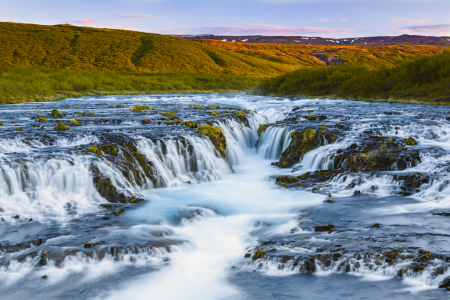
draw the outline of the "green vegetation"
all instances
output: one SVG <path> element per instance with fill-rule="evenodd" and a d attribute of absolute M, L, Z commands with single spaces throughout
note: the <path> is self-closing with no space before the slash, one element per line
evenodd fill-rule
<path fill-rule="evenodd" d="M 185 121 L 184 123 L 186 127 L 191 128 L 196 128 L 197 126 L 195 122 L 193 121 Z"/>
<path fill-rule="evenodd" d="M 406 145 L 416 145 L 416 140 L 414 138 L 410 137 L 404 140 L 404 141 Z"/>
<path fill-rule="evenodd" d="M 316 120 L 316 118 L 317 118 L 315 114 L 311 114 L 313 115 L 308 116 L 308 120 Z"/>
<path fill-rule="evenodd" d="M 70 120 L 70 124 L 71 124 L 75 126 L 81 126 L 78 122 L 77 120 L 73 119 Z"/>
<path fill-rule="evenodd" d="M 266 77 L 280 74 L 297 69 L 292 65 L 288 65 L 234 52 L 197 42 L 156 34 L 132 31 L 82 27 L 67 25 L 47 26 L 30 24 L 10 23 L 2 22 L 0 26 L 0 63 L 12 66 L 31 66 L 49 68 L 62 68 L 76 70 L 88 70 L 107 71 L 105 70 L 169 73 L 175 72 L 188 73 L 202 73 L 229 74 Z"/>
<path fill-rule="evenodd" d="M 53 109 L 50 114 L 50 116 L 55 117 L 61 118 L 64 117 L 64 114 L 60 113 L 57 109 Z"/>
<path fill-rule="evenodd" d="M 225 158 L 226 156 L 226 138 L 223 132 L 220 128 L 221 127 L 216 127 L 209 125 L 203 125 L 205 126 L 200 126 L 198 127 L 198 131 L 200 134 L 208 136 L 218 152 L 219 152 L 222 157 Z"/>
<path fill-rule="evenodd" d="M 44 117 L 43 117 L 39 115 L 38 114 L 38 118 L 37 121 L 40 122 L 44 122 L 48 119 Z"/>
<path fill-rule="evenodd" d="M 297 69 L 331 64 L 336 63 L 341 63 L 364 66 L 370 69 L 377 69 L 383 66 L 390 67 L 397 65 L 402 61 L 409 60 L 425 55 L 430 55 L 440 53 L 445 47 L 431 46 L 415 46 L 411 45 L 383 46 L 317 46 L 293 44 L 246 43 L 211 40 L 203 40 L 202 42 L 208 45 L 257 58 L 264 59 L 271 62 L 296 66 Z"/>
<path fill-rule="evenodd" d="M 170 117 L 176 117 L 176 113 L 174 111 L 171 111 L 167 112 L 161 112 L 158 114 L 164 115 Z"/>
<path fill-rule="evenodd" d="M 54 129 L 59 131 L 70 130 L 70 129 L 66 124 L 62 122 L 58 122 L 58 123 L 54 128 Z"/>
<path fill-rule="evenodd" d="M 94 146 L 90 147 L 87 147 L 86 150 L 96 154 L 99 155 L 100 155 L 100 149 L 99 151 L 98 147 Z"/>
<path fill-rule="evenodd" d="M 32 67 L 15 67 L 0 65 L 0 104 L 6 104 L 24 102 L 54 101 L 70 97 L 110 95 L 119 94 L 139 94 L 174 93 L 181 92 L 186 93 L 225 92 L 244 91 L 254 87 L 257 83 L 261 82 L 261 78 L 250 77 L 225 74 L 185 74 L 181 73 L 159 74 L 132 72 L 97 71 L 57 69 L 48 69 Z M 124 108 L 124 105 L 117 105 L 117 108 Z"/>
<path fill-rule="evenodd" d="M 145 110 L 156 110 L 157 112 L 157 109 L 149 107 L 148 105 L 137 105 L 133 107 L 129 110 L 136 112 L 141 112 Z"/>
<path fill-rule="evenodd" d="M 258 136 L 262 136 L 260 135 L 271 125 L 267 124 L 260 124 L 258 130 L 257 128 L 257 132 Z"/>
<path fill-rule="evenodd" d="M 363 100 L 381 101 L 385 100 L 401 102 L 430 103 L 450 103 L 450 51 L 446 50 L 440 54 L 420 57 L 391 68 L 382 68 L 378 70 L 370 70 L 365 67 L 351 65 L 320 67 L 298 70 L 275 78 L 269 79 L 257 86 L 253 93 L 264 95 L 289 96 L 302 96 L 339 98 Z"/>

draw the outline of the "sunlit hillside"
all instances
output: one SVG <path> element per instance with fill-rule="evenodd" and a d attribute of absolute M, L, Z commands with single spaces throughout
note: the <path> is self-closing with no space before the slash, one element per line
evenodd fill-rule
<path fill-rule="evenodd" d="M 359 46 L 318 46 L 286 44 L 246 43 L 211 40 L 201 40 L 202 43 L 233 52 L 284 64 L 296 65 L 300 68 L 338 63 L 354 64 L 367 67 L 373 69 L 383 66 L 393 66 L 398 64 L 403 61 L 415 58 L 419 56 L 435 54 L 440 52 L 446 47 L 430 46 L 373 46 L 369 47 Z"/>
<path fill-rule="evenodd" d="M 260 58 L 233 52 L 193 41 L 189 41 L 168 36 L 132 31 L 79 27 L 68 25 L 49 26 L 28 24 L 10 23 L 0 23 L 0 63 L 12 66 L 31 66 L 49 68 L 62 68 L 78 70 L 99 70 L 161 72 L 205 73 L 228 74 L 269 77 L 294 70 L 296 66 L 270 61 Z"/>

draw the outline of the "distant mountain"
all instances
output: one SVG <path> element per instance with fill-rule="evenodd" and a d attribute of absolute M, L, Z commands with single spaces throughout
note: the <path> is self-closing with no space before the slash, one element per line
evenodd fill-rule
<path fill-rule="evenodd" d="M 357 38 L 340 38 L 340 39 L 316 37 L 296 36 L 264 36 L 260 35 L 240 36 L 205 35 L 176 35 L 176 37 L 182 38 L 188 40 L 203 40 L 207 39 L 233 42 L 256 43 L 289 44 L 312 45 L 340 45 L 369 46 L 409 45 L 422 45 L 445 46 L 450 46 L 450 36 L 443 37 L 408 35 L 393 36 L 359 37 Z"/>

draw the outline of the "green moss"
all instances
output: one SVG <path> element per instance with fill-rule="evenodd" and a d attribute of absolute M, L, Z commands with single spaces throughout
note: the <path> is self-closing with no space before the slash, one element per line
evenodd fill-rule
<path fill-rule="evenodd" d="M 0 126 L 3 126 L 3 122 L 0 122 Z"/>
<path fill-rule="evenodd" d="M 226 138 L 223 132 L 220 127 L 214 127 L 210 125 L 203 125 L 205 126 L 200 126 L 198 127 L 198 131 L 200 134 L 208 136 L 218 152 L 224 159 L 226 156 Z"/>
<path fill-rule="evenodd" d="M 171 121 L 169 121 L 168 120 L 167 125 L 172 125 L 174 123 Z"/>
<path fill-rule="evenodd" d="M 193 121 L 185 121 L 184 123 L 186 127 L 192 128 L 196 128 L 197 126 L 197 124 Z"/>
<path fill-rule="evenodd" d="M 38 120 L 36 121 L 40 122 L 44 122 L 48 119 L 39 115 L 38 116 Z"/>
<path fill-rule="evenodd" d="M 334 203 L 337 201 L 330 199 L 327 200 L 323 202 L 330 203 Z"/>
<path fill-rule="evenodd" d="M 174 122 L 177 123 L 182 123 L 185 122 L 181 119 L 175 119 Z"/>
<path fill-rule="evenodd" d="M 315 114 L 313 114 L 309 116 L 308 119 L 309 120 L 316 120 L 316 118 L 317 118 Z"/>
<path fill-rule="evenodd" d="M 234 111 L 234 115 L 235 114 L 242 118 L 243 116 L 244 118 L 245 114 L 243 111 Z"/>
<path fill-rule="evenodd" d="M 55 117 L 61 118 L 64 117 L 64 114 L 60 113 L 57 109 L 53 109 L 50 114 L 50 116 Z"/>
<path fill-rule="evenodd" d="M 70 121 L 70 125 L 71 124 L 75 126 L 81 126 L 75 119 L 71 119 Z"/>
<path fill-rule="evenodd" d="M 100 150 L 95 146 L 91 146 L 93 147 L 87 147 L 86 150 L 96 154 L 99 155 L 100 155 Z"/>
<path fill-rule="evenodd" d="M 288 176 L 279 176 L 276 178 L 276 182 L 278 183 L 280 182 L 287 183 L 297 183 L 299 181 L 296 177 Z"/>
<path fill-rule="evenodd" d="M 119 151 L 117 146 L 110 144 L 108 145 L 111 150 L 109 151 L 113 154 L 119 153 L 117 152 Z"/>
<path fill-rule="evenodd" d="M 406 139 L 405 138 L 404 143 L 407 145 L 416 145 L 416 140 L 414 138 L 410 137 Z"/>
<path fill-rule="evenodd" d="M 63 131 L 65 130 L 69 130 L 70 129 L 66 124 L 62 122 L 58 122 L 58 124 L 53 128 L 56 130 Z"/>
<path fill-rule="evenodd" d="M 83 121 L 83 119 L 81 118 L 76 118 L 75 120 L 79 122 L 79 121 Z"/>
<path fill-rule="evenodd" d="M 257 132 L 258 136 L 262 136 L 261 135 L 268 127 L 270 127 L 270 124 L 260 124 L 258 129 Z"/>
<path fill-rule="evenodd" d="M 116 108 L 124 108 L 124 105 L 117 105 Z"/>
<path fill-rule="evenodd" d="M 164 115 L 170 117 L 176 117 L 176 113 L 174 111 L 171 111 L 167 112 L 161 112 L 158 114 Z"/>
<path fill-rule="evenodd" d="M 86 113 L 87 116 L 91 116 L 95 115 L 95 113 Z"/>
<path fill-rule="evenodd" d="M 212 111 L 209 111 L 210 114 L 214 116 L 216 115 L 220 115 L 220 112 L 216 110 Z"/>
<path fill-rule="evenodd" d="M 137 105 L 133 107 L 129 110 L 136 112 L 141 112 L 147 110 L 153 110 L 158 111 L 158 109 L 152 108 L 147 105 Z"/>

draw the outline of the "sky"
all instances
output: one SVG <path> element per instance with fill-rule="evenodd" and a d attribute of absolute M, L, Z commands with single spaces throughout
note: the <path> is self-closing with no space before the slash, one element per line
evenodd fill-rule
<path fill-rule="evenodd" d="M 0 0 L 0 21 L 51 25 L 68 23 L 73 25 L 94 27 L 124 29 L 165 34 L 193 35 L 198 34 L 231 35 L 288 35 L 317 36 L 333 38 L 411 34 L 441 36 L 450 36 L 450 0 L 102 0 Z"/>

